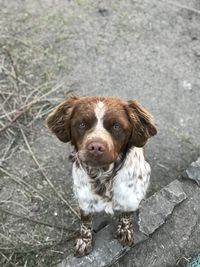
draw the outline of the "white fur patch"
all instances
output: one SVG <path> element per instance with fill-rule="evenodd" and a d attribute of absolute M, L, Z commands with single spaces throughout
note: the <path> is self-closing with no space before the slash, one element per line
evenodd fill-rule
<path fill-rule="evenodd" d="M 151 169 L 149 164 L 145 161 L 142 148 L 133 148 L 127 156 L 126 160 L 122 169 L 120 169 L 115 178 L 113 187 L 114 195 L 113 199 L 115 210 L 120 210 L 126 211 L 137 210 L 141 201 L 145 196 L 149 183 Z"/>
<path fill-rule="evenodd" d="M 102 137 L 100 138 L 105 141 L 108 146 L 109 150 L 112 150 L 113 148 L 113 143 L 112 138 L 109 132 L 104 128 L 103 123 L 104 116 L 106 111 L 106 107 L 102 101 L 99 101 L 96 106 L 94 111 L 97 119 L 97 123 L 94 129 L 91 133 L 87 135 L 87 141 L 90 140 L 94 139 L 98 137 Z"/>
<path fill-rule="evenodd" d="M 113 213 L 112 205 L 111 205 L 99 196 L 92 191 L 92 187 L 90 181 L 89 182 L 90 179 L 84 169 L 81 168 L 76 166 L 76 163 L 73 164 L 73 169 L 72 174 L 74 182 L 74 193 L 78 200 L 80 209 L 82 209 L 87 214 L 104 211 L 111 214 Z"/>
<path fill-rule="evenodd" d="M 95 114 L 98 122 L 96 123 L 98 124 L 102 126 L 103 126 L 103 118 L 105 114 L 105 110 L 106 110 L 104 103 L 101 101 L 99 101 L 96 106 L 95 109 Z"/>
<path fill-rule="evenodd" d="M 75 162 L 73 165 L 73 169 L 72 173 L 74 182 L 74 191 L 79 203 L 80 208 L 87 213 L 91 213 L 104 211 L 112 214 L 116 211 L 133 211 L 137 210 L 141 201 L 145 196 L 149 183 L 151 169 L 149 164 L 145 161 L 142 148 L 135 148 L 137 147 L 131 149 L 126 158 L 123 166 L 118 172 L 114 178 L 113 189 L 112 187 L 113 195 L 111 202 L 94 193 L 91 186 L 90 179 L 88 175 L 83 168 L 77 166 Z"/>

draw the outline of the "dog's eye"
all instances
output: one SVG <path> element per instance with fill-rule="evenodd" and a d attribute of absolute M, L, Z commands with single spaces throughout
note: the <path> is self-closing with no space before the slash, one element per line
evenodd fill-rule
<path fill-rule="evenodd" d="M 79 129 L 85 129 L 86 127 L 86 123 L 85 122 L 81 122 L 80 124 L 79 122 Z"/>
<path fill-rule="evenodd" d="M 121 129 L 121 125 L 117 122 L 113 124 L 113 126 L 114 130 L 119 131 Z"/>

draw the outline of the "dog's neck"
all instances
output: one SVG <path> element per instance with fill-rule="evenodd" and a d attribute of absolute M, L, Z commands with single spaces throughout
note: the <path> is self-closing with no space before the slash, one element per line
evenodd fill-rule
<path fill-rule="evenodd" d="M 76 152 L 72 152 L 70 156 L 70 159 L 87 173 L 89 177 L 93 180 L 97 180 L 101 178 L 102 182 L 104 181 L 102 180 L 108 180 L 113 178 L 116 174 L 122 167 L 124 163 L 126 157 L 126 153 L 121 153 L 118 157 L 116 161 L 108 165 L 100 167 L 95 167 L 88 165 L 82 161 L 81 161 Z"/>
<path fill-rule="evenodd" d="M 87 175 L 92 188 L 93 192 L 101 197 L 107 201 L 112 201 L 113 193 L 113 189 L 112 191 L 114 179 L 120 169 L 124 167 L 123 166 L 126 160 L 129 150 L 124 153 L 121 153 L 118 157 L 116 161 L 107 166 L 103 167 L 92 167 L 86 164 L 79 159 L 78 154 L 77 152 L 72 153 L 70 157 L 72 161 L 76 164 L 77 168 L 81 168 Z"/>

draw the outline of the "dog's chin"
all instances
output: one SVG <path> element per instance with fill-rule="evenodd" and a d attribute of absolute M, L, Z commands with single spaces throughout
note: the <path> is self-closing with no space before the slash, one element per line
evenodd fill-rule
<path fill-rule="evenodd" d="M 106 161 L 101 158 L 91 158 L 80 156 L 79 157 L 79 158 L 81 162 L 89 167 L 98 168 L 103 168 L 110 167 L 108 166 L 114 162 L 115 161 L 111 159 L 107 160 Z"/>
<path fill-rule="evenodd" d="M 109 154 L 97 156 L 93 156 L 89 154 L 82 150 L 81 149 L 78 153 L 78 157 L 81 162 L 89 167 L 98 168 L 106 168 L 110 166 L 110 164 L 114 163 L 117 159 L 117 157 L 113 154 Z"/>
<path fill-rule="evenodd" d="M 113 164 L 113 161 L 109 161 L 107 162 L 101 161 L 97 159 L 91 159 L 93 160 L 89 159 L 85 159 L 81 161 L 86 165 L 90 167 L 99 168 L 103 168 L 108 167 L 112 162 Z"/>
<path fill-rule="evenodd" d="M 102 163 L 90 161 L 86 161 L 85 164 L 90 167 L 95 168 L 105 168 L 109 167 L 109 166 L 112 162 L 109 163 L 105 162 L 107 163 Z"/>

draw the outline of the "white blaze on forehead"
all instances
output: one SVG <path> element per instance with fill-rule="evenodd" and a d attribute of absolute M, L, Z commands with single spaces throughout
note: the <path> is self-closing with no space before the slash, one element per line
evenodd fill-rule
<path fill-rule="evenodd" d="M 95 114 L 98 122 L 96 123 L 98 124 L 102 124 L 103 120 L 103 118 L 105 114 L 106 109 L 104 103 L 101 101 L 99 101 L 96 106 L 95 109 Z"/>
<path fill-rule="evenodd" d="M 113 142 L 112 138 L 110 134 L 104 127 L 103 123 L 104 117 L 106 113 L 106 108 L 105 104 L 101 101 L 99 101 L 96 105 L 94 111 L 95 115 L 97 119 L 97 123 L 95 127 L 92 132 L 87 135 L 85 139 L 86 142 L 93 139 L 99 139 L 99 138 L 106 142 L 107 145 L 110 151 L 111 150 L 113 149 Z"/>

